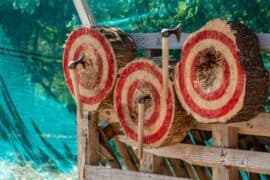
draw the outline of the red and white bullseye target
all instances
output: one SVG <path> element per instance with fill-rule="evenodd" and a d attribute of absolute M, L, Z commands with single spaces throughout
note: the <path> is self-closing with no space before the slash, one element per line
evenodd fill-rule
<path fill-rule="evenodd" d="M 166 138 L 171 127 L 172 122 L 174 118 L 174 112 L 175 108 L 174 103 L 174 96 L 172 86 L 170 82 L 169 89 L 167 100 L 163 102 L 161 98 L 162 88 L 162 73 L 159 67 L 158 67 L 152 62 L 148 60 L 143 59 L 139 59 L 127 64 L 122 70 L 115 87 L 114 96 L 114 103 L 115 109 L 120 121 L 120 123 L 127 137 L 133 142 L 137 142 L 138 137 L 137 130 L 138 126 L 137 101 L 137 97 L 144 95 L 150 95 L 151 99 L 145 103 L 144 139 L 143 142 L 144 146 L 149 147 L 157 147 L 161 145 Z"/>
<path fill-rule="evenodd" d="M 86 62 L 85 67 L 81 66 L 76 69 L 79 86 L 80 98 L 81 102 L 84 106 L 83 107 L 89 110 L 94 110 L 98 107 L 102 100 L 106 98 L 107 94 L 111 92 L 113 86 L 116 78 L 117 66 L 114 53 L 110 43 L 97 31 L 93 28 L 83 27 L 72 32 L 69 36 L 67 40 L 64 52 L 63 58 L 63 62 L 64 74 L 67 85 L 72 95 L 74 95 L 72 82 L 70 76 L 68 65 L 69 61 L 75 60 L 84 55 Z"/>
<path fill-rule="evenodd" d="M 246 77 L 245 72 L 242 68 L 240 63 L 237 44 L 233 33 L 223 21 L 212 21 L 200 30 L 190 35 L 183 47 L 181 60 L 177 65 L 175 71 L 175 82 L 177 95 L 183 107 L 188 113 L 192 114 L 195 119 L 202 122 L 225 122 L 240 111 L 243 105 L 244 101 L 246 81 Z"/>

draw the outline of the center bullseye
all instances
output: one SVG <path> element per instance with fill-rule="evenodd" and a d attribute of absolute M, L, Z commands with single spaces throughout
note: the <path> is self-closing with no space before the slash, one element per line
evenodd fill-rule
<path fill-rule="evenodd" d="M 222 81 L 222 66 L 224 59 L 221 53 L 220 52 L 215 50 L 215 48 L 211 47 L 210 47 L 201 52 L 200 56 L 196 63 L 195 67 L 196 77 L 196 83 L 203 91 L 207 93 L 217 89 L 218 86 L 220 81 Z"/>
<path fill-rule="evenodd" d="M 153 97 L 151 89 L 148 86 L 147 88 L 147 84 L 143 83 L 139 89 L 136 89 L 136 90 L 133 97 L 132 96 L 132 101 L 133 101 L 130 113 L 131 113 L 131 118 L 133 122 L 137 123 L 138 117 L 138 97 L 147 96 L 149 95 L 150 97 L 149 99 L 145 100 L 144 104 L 145 110 L 145 121 L 148 121 L 152 115 L 154 111 L 155 106 L 154 97 Z"/>
<path fill-rule="evenodd" d="M 93 62 L 94 61 L 88 58 L 86 62 L 85 68 L 81 68 L 79 69 L 80 73 L 80 79 L 82 83 L 81 83 L 83 87 L 87 88 L 92 89 L 94 88 L 96 84 L 94 83 L 97 81 L 98 77 L 98 72 L 97 63 Z"/>

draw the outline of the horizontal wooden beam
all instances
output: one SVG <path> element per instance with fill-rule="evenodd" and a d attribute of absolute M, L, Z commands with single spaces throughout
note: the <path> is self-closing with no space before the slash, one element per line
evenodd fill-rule
<path fill-rule="evenodd" d="M 252 135 L 257 136 L 261 136 L 270 137 L 270 113 L 260 113 L 259 115 L 255 117 L 248 121 L 242 122 L 228 123 L 223 125 L 226 126 L 234 127 L 238 128 L 238 134 Z M 118 118 L 114 110 L 112 109 L 101 109 L 99 112 L 99 119 L 107 121 L 109 123 L 119 123 Z M 201 124 L 196 124 L 193 128 L 193 129 L 209 131 L 212 131 L 212 126 L 216 124 L 205 124 L 199 123 Z"/>
<path fill-rule="evenodd" d="M 263 136 L 270 137 L 270 113 L 260 113 L 259 115 L 253 118 L 248 121 L 241 122 L 237 122 L 224 124 L 224 126 L 234 127 L 238 128 L 238 133 L 241 134 L 259 136 Z M 216 124 L 203 124 L 201 123 L 194 126 L 193 129 L 209 131 L 212 131 L 212 126 Z"/>
<path fill-rule="evenodd" d="M 180 159 L 192 164 L 197 165 L 204 166 L 217 167 L 222 165 L 226 166 L 230 166 L 237 167 L 241 170 L 245 170 L 250 172 L 270 174 L 270 153 L 259 152 L 243 150 L 225 148 L 217 147 L 209 147 L 197 145 L 185 144 L 177 144 L 155 149 L 144 149 L 144 151 L 158 156 L 176 159 Z M 133 145 L 123 136 L 119 136 L 120 141 L 124 142 L 130 145 Z"/>
<path fill-rule="evenodd" d="M 86 166 L 85 169 L 85 179 L 88 180 L 117 180 L 121 179 L 128 180 L 186 180 L 186 178 L 172 177 L 160 175 L 153 174 L 147 173 L 137 172 L 127 171 L 116 169 L 106 168 L 94 166 Z"/>
<path fill-rule="evenodd" d="M 135 41 L 136 45 L 138 48 L 151 49 L 160 49 L 162 48 L 161 35 L 160 33 L 131 33 L 130 35 L 133 39 Z M 174 36 L 170 36 L 169 39 L 169 48 L 172 49 L 180 49 L 182 46 L 186 38 L 188 37 L 189 33 L 182 33 L 180 42 L 177 42 L 176 37 Z"/>
<path fill-rule="evenodd" d="M 161 38 L 161 34 L 159 33 L 131 33 L 130 35 L 134 40 L 138 48 L 151 49 L 161 49 L 162 47 Z M 261 33 L 257 34 L 261 47 L 261 49 L 263 49 L 267 51 L 270 51 L 270 33 Z M 170 44 L 170 49 L 178 49 L 182 48 L 184 42 L 189 35 L 189 33 L 182 33 L 181 36 L 181 41 L 179 42 L 177 42 L 175 37 L 173 36 L 169 37 L 169 42 L 170 40 L 169 46 Z"/>

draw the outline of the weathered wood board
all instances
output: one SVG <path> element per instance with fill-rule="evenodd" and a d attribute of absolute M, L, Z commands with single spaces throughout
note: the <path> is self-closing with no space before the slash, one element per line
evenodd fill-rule
<path fill-rule="evenodd" d="M 244 150 L 224 148 L 220 147 L 207 147 L 198 145 L 182 144 L 177 144 L 169 146 L 162 147 L 155 149 L 144 149 L 144 151 L 153 154 L 157 156 L 172 158 L 176 159 L 180 159 L 192 164 L 203 166 L 216 167 L 223 165 L 224 166 L 232 166 L 237 167 L 242 170 L 245 170 L 250 172 L 270 174 L 270 153 L 258 152 Z M 119 136 L 119 140 L 128 144 L 132 144 L 123 136 Z"/>
<path fill-rule="evenodd" d="M 121 170 L 108 168 L 104 168 L 95 166 L 86 166 L 85 170 L 86 176 L 86 180 L 117 180 L 121 179 L 130 180 L 186 180 L 187 178 L 170 177 L 161 175 L 149 174 L 151 173 L 134 172 Z"/>

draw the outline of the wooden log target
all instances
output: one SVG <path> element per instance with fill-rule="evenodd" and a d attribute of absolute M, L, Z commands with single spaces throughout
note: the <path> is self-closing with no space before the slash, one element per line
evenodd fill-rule
<path fill-rule="evenodd" d="M 264 106 L 267 95 L 267 74 L 263 67 L 262 59 L 260 53 L 259 43 L 256 35 L 243 25 L 216 19 L 209 22 L 202 28 L 188 37 L 183 46 L 181 61 L 177 65 L 175 69 L 175 74 L 174 81 L 177 95 L 184 109 L 198 121 L 207 123 L 212 122 L 225 122 L 229 120 L 234 121 L 247 120 L 260 112 Z"/>
<path fill-rule="evenodd" d="M 69 61 L 78 59 L 80 56 L 84 55 L 86 60 L 85 67 L 81 66 L 77 68 L 76 73 L 79 84 L 80 99 L 84 109 L 91 110 L 96 110 L 102 102 L 106 102 L 109 101 L 112 105 L 112 95 L 109 94 L 112 91 L 117 74 L 117 69 L 122 67 L 126 63 L 131 60 L 136 56 L 136 46 L 130 37 L 116 28 L 100 27 L 82 27 L 72 32 L 69 36 L 66 43 L 63 56 L 63 66 L 65 79 L 68 87 L 72 95 L 74 96 L 73 87 L 68 66 Z"/>
<path fill-rule="evenodd" d="M 173 90 L 172 85 L 169 81 L 168 96 L 165 103 L 162 99 L 162 74 L 161 69 L 150 60 L 142 59 L 136 59 L 125 66 L 122 70 L 116 84 L 114 92 L 114 106 L 120 122 L 126 136 L 135 144 L 137 144 L 138 138 L 137 130 L 138 128 L 138 118 L 137 99 L 139 96 L 150 95 L 151 100 L 147 100 L 145 104 L 144 129 L 144 136 L 143 141 L 144 147 L 153 148 L 166 144 L 180 142 L 185 137 L 187 132 L 192 127 L 192 122 L 191 117 L 186 117 L 183 110 L 179 110 L 175 105 L 174 93 Z M 175 116 L 175 112 L 183 114 Z"/>

